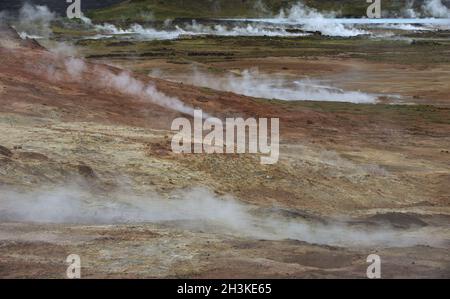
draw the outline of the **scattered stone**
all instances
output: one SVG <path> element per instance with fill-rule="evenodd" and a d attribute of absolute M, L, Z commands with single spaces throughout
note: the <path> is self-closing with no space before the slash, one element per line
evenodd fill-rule
<path fill-rule="evenodd" d="M 11 157 L 13 154 L 14 153 L 7 148 L 0 145 L 0 155 L 8 157 Z"/>
<path fill-rule="evenodd" d="M 113 42 L 108 44 L 108 46 L 113 47 L 119 47 L 130 46 L 135 45 L 135 43 L 127 41 L 122 41 L 118 42 Z"/>
<path fill-rule="evenodd" d="M 86 178 L 96 178 L 96 175 L 94 171 L 91 167 L 87 166 L 88 165 L 80 164 L 82 165 L 78 165 L 78 171 L 80 175 Z"/>
<path fill-rule="evenodd" d="M 168 139 L 166 139 L 160 142 L 150 143 L 149 142 L 146 146 L 146 154 L 149 156 L 169 156 L 171 153 L 171 141 Z"/>
<path fill-rule="evenodd" d="M 12 160 L 6 157 L 0 157 L 0 165 L 6 164 L 11 162 Z"/>
<path fill-rule="evenodd" d="M 34 152 L 19 152 L 17 154 L 20 159 L 29 160 L 45 161 L 49 160 L 49 158 L 43 154 Z"/>
<path fill-rule="evenodd" d="M 196 100 L 199 102 L 205 103 L 209 101 L 206 97 L 200 96 L 202 97 L 198 97 Z"/>

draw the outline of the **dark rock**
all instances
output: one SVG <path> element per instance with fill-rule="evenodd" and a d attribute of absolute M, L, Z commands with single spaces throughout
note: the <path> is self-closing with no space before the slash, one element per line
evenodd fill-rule
<path fill-rule="evenodd" d="M 113 47 L 121 47 L 135 45 L 135 43 L 127 41 L 121 41 L 119 42 L 113 42 L 108 44 L 108 46 Z"/>
<path fill-rule="evenodd" d="M 6 157 L 0 157 L 0 165 L 7 164 L 12 162 L 12 160 Z"/>
<path fill-rule="evenodd" d="M 96 178 L 96 175 L 94 171 L 91 167 L 81 164 L 83 165 L 78 165 L 78 171 L 80 175 L 86 178 Z"/>
<path fill-rule="evenodd" d="M 199 102 L 200 102 L 204 103 L 209 102 L 208 98 L 201 96 L 200 98 L 199 96 L 196 100 Z"/>
<path fill-rule="evenodd" d="M 38 153 L 30 152 L 19 152 L 18 155 L 20 159 L 34 160 L 41 161 L 47 161 L 48 159 L 48 157 L 46 155 Z"/>
<path fill-rule="evenodd" d="M 0 155 L 8 157 L 11 157 L 13 154 L 14 153 L 7 148 L 0 145 Z"/>
<path fill-rule="evenodd" d="M 34 152 L 20 152 L 17 154 L 20 159 L 29 160 L 45 161 L 49 160 L 48 157 L 43 154 Z"/>
<path fill-rule="evenodd" d="M 378 223 L 386 223 L 391 225 L 396 228 L 407 229 L 413 227 L 424 227 L 429 225 L 426 222 L 419 218 L 419 216 L 414 214 L 391 212 L 393 213 L 377 214 L 368 218 L 368 220 L 377 222 Z"/>

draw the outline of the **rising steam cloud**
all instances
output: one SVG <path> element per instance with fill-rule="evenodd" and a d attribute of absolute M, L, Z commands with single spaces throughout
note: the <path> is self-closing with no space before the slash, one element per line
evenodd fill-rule
<path fill-rule="evenodd" d="M 139 39 L 150 40 L 170 40 L 177 39 L 183 36 L 216 35 L 214 36 L 275 36 L 286 37 L 305 36 L 306 34 L 300 32 L 292 33 L 283 28 L 271 26 L 266 26 L 259 24 L 252 24 L 228 26 L 224 25 L 215 25 L 213 26 L 198 24 L 195 20 L 190 23 L 183 26 L 177 25 L 172 29 L 160 30 L 153 28 L 144 27 L 139 24 L 135 24 L 126 29 L 120 28 L 112 24 L 94 25 L 95 30 L 102 34 L 99 36 L 95 36 L 92 38 L 107 37 L 110 35 L 120 36 L 121 35 L 133 35 Z"/>
<path fill-rule="evenodd" d="M 127 29 L 119 28 L 112 24 L 94 25 L 94 28 L 102 34 L 119 35 L 137 35 L 144 39 L 176 39 L 182 36 L 195 35 L 237 36 L 280 36 L 289 37 L 306 35 L 305 33 L 288 31 L 284 26 L 288 23 L 301 24 L 301 30 L 319 32 L 325 35 L 334 36 L 350 37 L 368 33 L 366 31 L 354 28 L 349 24 L 342 24 L 335 17 L 335 13 L 330 12 L 324 14 L 299 2 L 299 3 L 286 10 L 281 10 L 277 17 L 269 19 L 260 19 L 261 23 L 230 25 L 216 25 L 212 26 L 199 24 L 195 21 L 182 27 L 178 25 L 172 30 L 159 30 L 152 28 L 145 28 L 141 25 L 135 24 Z M 264 5 L 257 2 L 258 11 L 264 11 Z M 91 21 L 85 18 L 86 25 L 92 25 Z M 246 22 L 251 20 L 244 19 L 240 21 Z"/>
<path fill-rule="evenodd" d="M 427 0 L 422 7 L 425 13 L 434 17 L 441 18 L 450 18 L 450 9 L 445 6 L 442 2 L 441 0 Z"/>
<path fill-rule="evenodd" d="M 302 24 L 302 29 L 309 31 L 316 31 L 328 36 L 335 36 L 350 37 L 369 33 L 365 31 L 355 28 L 351 25 L 345 25 L 341 23 L 336 18 L 336 12 L 328 12 L 322 13 L 313 8 L 307 6 L 301 2 L 300 2 L 285 10 L 281 10 L 277 18 L 279 22 L 292 22 Z"/>
<path fill-rule="evenodd" d="M 427 17 L 442 18 L 450 18 L 450 10 L 447 6 L 443 4 L 441 0 L 427 0 L 423 3 L 421 7 L 420 6 L 421 11 L 415 10 L 415 6 L 416 0 L 408 0 L 403 11 L 403 16 L 409 18 Z"/>
<path fill-rule="evenodd" d="M 325 224 L 313 223 L 299 219 L 288 219 L 278 214 L 259 216 L 255 207 L 241 203 L 231 197 L 219 197 L 205 189 L 180 190 L 172 194 L 169 199 L 164 198 L 157 194 L 140 195 L 134 194 L 129 190 L 117 191 L 113 194 L 101 195 L 94 194 L 81 185 L 44 188 L 49 191 L 35 190 L 28 192 L 18 192 L 14 190 L 2 188 L 0 195 L 0 222 L 19 221 L 45 223 L 96 224 L 153 223 L 176 222 L 180 227 L 205 230 L 210 232 L 262 239 L 274 240 L 293 239 L 318 244 L 336 245 L 375 246 L 404 246 L 422 244 L 439 244 L 440 240 L 434 240 L 420 232 L 396 231 L 390 228 L 381 228 L 368 230 L 352 228 L 344 224 Z"/>
<path fill-rule="evenodd" d="M 306 33 L 288 31 L 284 25 L 289 24 L 301 24 L 301 29 L 305 31 L 321 32 L 323 35 L 349 37 L 365 34 L 370 34 L 366 31 L 354 28 L 351 24 L 342 24 L 336 17 L 336 13 L 332 12 L 322 13 L 299 2 L 288 9 L 282 9 L 277 17 L 266 19 L 260 19 L 261 23 L 230 25 L 216 25 L 212 26 L 199 24 L 194 21 L 190 24 L 182 26 L 177 25 L 174 29 L 168 30 L 158 30 L 154 28 L 145 28 L 141 25 L 135 24 L 126 29 L 119 28 L 112 24 L 94 25 L 94 28 L 102 34 L 119 35 L 136 35 L 144 39 L 176 39 L 182 36 L 193 35 L 239 36 L 282 36 L 286 37 L 293 36 L 304 36 Z M 255 10 L 261 14 L 269 14 L 267 9 L 261 1 L 255 3 Z M 92 25 L 92 21 L 84 17 L 85 24 Z M 251 21 L 243 18 L 242 22 Z"/>
<path fill-rule="evenodd" d="M 18 21 L 15 26 L 19 34 L 23 38 L 32 38 L 37 39 L 46 37 L 48 38 L 52 33 L 51 26 L 51 22 L 56 19 L 56 14 L 50 11 L 47 6 L 33 5 L 26 3 L 22 6 L 19 12 Z"/>

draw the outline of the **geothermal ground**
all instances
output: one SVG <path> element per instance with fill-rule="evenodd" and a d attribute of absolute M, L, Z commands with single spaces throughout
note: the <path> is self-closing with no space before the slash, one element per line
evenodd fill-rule
<path fill-rule="evenodd" d="M 450 178 L 450 45 L 448 30 L 401 32 L 401 38 L 335 37 L 314 34 L 302 36 L 244 36 L 188 35 L 169 40 L 135 38 L 131 35 L 89 38 L 99 33 L 88 28 L 55 24 L 51 39 L 21 39 L 13 29 L 3 24 L 0 30 L 0 278 L 66 278 L 67 256 L 74 253 L 81 257 L 83 278 L 366 278 L 367 255 L 377 254 L 381 257 L 383 278 L 450 278 L 450 195 L 448 189 Z M 171 149 L 171 122 L 178 117 L 188 117 L 193 107 L 216 117 L 276 117 L 280 119 L 280 161 L 273 165 L 262 165 L 258 155 L 174 154 Z"/>

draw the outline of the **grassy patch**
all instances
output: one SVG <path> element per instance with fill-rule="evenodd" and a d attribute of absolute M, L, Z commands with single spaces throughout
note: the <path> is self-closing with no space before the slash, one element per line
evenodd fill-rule
<path fill-rule="evenodd" d="M 109 40 L 84 40 L 77 43 L 84 47 L 85 56 L 123 57 L 123 53 L 133 53 L 134 58 L 169 58 L 174 61 L 187 62 L 198 62 L 202 63 L 224 61 L 232 59 L 276 57 L 318 57 L 339 55 L 343 57 L 356 58 L 380 62 L 406 64 L 434 64 L 450 62 L 449 48 L 450 42 L 428 43 L 418 43 L 412 45 L 403 41 L 386 41 L 362 38 L 344 39 L 320 37 L 303 37 L 293 38 L 271 37 L 226 37 L 208 36 L 166 41 L 137 41 L 130 43 L 126 43 L 122 46 L 113 39 Z M 111 43 L 116 43 L 112 48 Z"/>
<path fill-rule="evenodd" d="M 419 121 L 424 121 L 430 123 L 450 125 L 450 109 L 446 108 L 427 105 L 400 105 L 378 104 L 357 104 L 337 102 L 317 102 L 304 101 L 300 102 L 287 102 L 281 104 L 308 108 L 316 111 L 337 114 L 370 115 L 374 118 L 382 118 L 391 121 L 403 121 L 413 123 Z"/>

